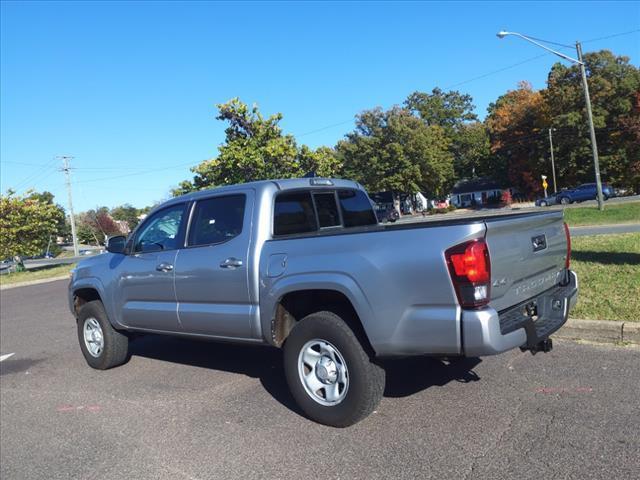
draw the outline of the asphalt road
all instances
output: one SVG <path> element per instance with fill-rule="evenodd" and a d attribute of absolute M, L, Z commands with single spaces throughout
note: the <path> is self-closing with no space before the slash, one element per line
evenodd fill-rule
<path fill-rule="evenodd" d="M 102 372 L 89 369 L 81 356 L 73 320 L 66 307 L 66 281 L 1 291 L 0 354 L 16 353 L 0 364 L 0 477 L 4 479 L 112 478 L 153 479 L 373 478 L 612 479 L 640 478 L 640 349 L 558 342 L 552 353 L 533 356 L 518 351 L 483 359 L 471 359 L 448 365 L 438 360 L 421 358 L 386 363 L 389 380 L 384 399 L 374 415 L 350 429 L 333 429 L 310 422 L 300 415 L 285 387 L 279 351 L 257 347 L 241 347 L 150 336 L 134 341 L 131 361 L 122 367 Z"/>

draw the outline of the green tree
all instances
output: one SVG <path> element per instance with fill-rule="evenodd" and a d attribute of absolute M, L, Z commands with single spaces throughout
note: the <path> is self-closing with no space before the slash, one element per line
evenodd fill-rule
<path fill-rule="evenodd" d="M 475 122 L 463 124 L 458 126 L 451 140 L 451 150 L 454 160 L 454 168 L 457 178 L 461 178 L 477 176 L 492 176 L 495 171 L 495 166 L 491 160 L 491 145 L 488 131 L 483 122 Z"/>
<path fill-rule="evenodd" d="M 70 225 L 65 214 L 64 208 L 59 204 L 54 204 L 54 196 L 51 192 L 45 191 L 43 192 L 28 192 L 28 199 L 36 200 L 42 203 L 45 203 L 51 205 L 55 205 L 60 212 L 59 221 L 55 235 L 62 237 L 66 237 L 71 234 Z"/>
<path fill-rule="evenodd" d="M 132 230 L 136 227 L 139 222 L 138 216 L 142 213 L 136 208 L 129 204 L 123 204 L 125 205 L 118 206 L 111 209 L 111 216 L 114 220 L 123 221 L 127 222 L 130 230 Z"/>
<path fill-rule="evenodd" d="M 299 148 L 298 155 L 298 161 L 300 174 L 305 175 L 314 172 L 316 176 L 325 177 L 337 177 L 341 176 L 343 166 L 336 151 L 330 147 L 322 146 L 314 151 L 305 145 L 303 145 Z"/>
<path fill-rule="evenodd" d="M 0 258 L 5 258 L 13 256 L 32 256 L 44 252 L 49 244 L 51 237 L 55 235 L 61 222 L 64 222 L 64 212 L 53 203 L 53 196 L 48 200 L 36 194 L 27 194 L 27 196 L 20 196 L 9 190 L 6 195 L 0 195 Z"/>
<path fill-rule="evenodd" d="M 228 102 L 217 106 L 219 113 L 217 119 L 228 123 L 225 133 L 226 137 L 224 143 L 219 147 L 218 156 L 203 162 L 192 169 L 194 179 L 181 182 L 172 192 L 174 196 L 198 190 L 222 185 L 243 183 L 257 180 L 298 177 L 313 172 L 318 176 L 335 177 L 341 174 L 342 164 L 336 152 L 327 146 L 313 150 L 306 146 L 299 147 L 292 135 L 284 134 L 279 124 L 283 117 L 280 112 L 266 118 L 260 113 L 257 106 L 249 107 L 236 97 Z"/>
<path fill-rule="evenodd" d="M 601 173 L 604 180 L 620 186 L 638 185 L 638 177 L 631 174 L 638 166 L 637 138 L 634 134 L 633 124 L 638 121 L 638 112 L 635 107 L 640 90 L 640 69 L 629 63 L 629 57 L 617 56 L 607 50 L 584 54 L 584 59 L 586 66 L 599 154 Z M 556 62 L 549 74 L 547 88 L 542 91 L 551 125 L 557 129 L 555 136 L 558 182 L 563 186 L 573 186 L 579 183 L 594 181 L 593 159 L 580 70 L 577 65 L 567 66 Z"/>
<path fill-rule="evenodd" d="M 439 88 L 434 88 L 431 94 L 423 92 L 415 92 L 409 95 L 404 104 L 408 109 L 415 113 L 428 125 L 437 125 L 445 129 L 448 135 L 453 136 L 458 127 L 468 122 L 473 122 L 478 120 L 477 116 L 474 112 L 473 98 L 467 94 L 463 94 L 457 91 L 444 92 Z"/>
<path fill-rule="evenodd" d="M 453 176 L 453 167 L 452 158 L 448 150 L 449 144 L 443 128 L 437 125 L 427 125 L 408 110 L 398 107 L 394 107 L 386 112 L 379 108 L 362 112 L 356 119 L 356 129 L 337 144 L 337 150 L 344 166 L 344 175 L 362 183 L 371 191 L 415 192 L 424 191 L 436 195 L 441 195 Z"/>
<path fill-rule="evenodd" d="M 225 141 L 219 148 L 218 156 L 202 163 L 191 170 L 196 174 L 192 181 L 181 182 L 178 189 L 174 190 L 174 195 L 221 185 L 242 183 L 252 181 L 272 178 L 289 178 L 298 175 L 300 171 L 297 159 L 298 149 L 293 136 L 283 134 L 279 124 L 283 114 L 277 113 L 265 119 L 256 106 L 250 108 L 236 97 L 224 104 L 217 105 L 219 112 L 217 119 L 228 122 L 228 126 L 225 131 L 226 137 Z"/>
<path fill-rule="evenodd" d="M 434 88 L 431 93 L 419 92 L 414 92 L 405 100 L 404 105 L 429 126 L 438 126 L 442 128 L 450 145 L 449 150 L 454 159 L 454 169 L 456 178 L 470 177 L 474 174 L 479 175 L 492 173 L 491 169 L 484 167 L 490 164 L 490 145 L 488 133 L 483 123 L 479 122 L 477 116 L 474 112 L 475 107 L 471 96 L 457 91 L 451 91 L 445 92 L 438 88 Z"/>

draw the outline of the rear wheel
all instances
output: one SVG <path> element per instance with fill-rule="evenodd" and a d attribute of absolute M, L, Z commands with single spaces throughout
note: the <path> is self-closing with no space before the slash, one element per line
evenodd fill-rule
<path fill-rule="evenodd" d="M 287 381 L 293 397 L 308 417 L 322 424 L 338 427 L 346 427 L 354 424 L 368 416 L 378 404 L 384 391 L 385 375 L 383 369 L 372 362 L 354 333 L 339 316 L 331 312 L 324 311 L 310 314 L 295 325 L 284 345 L 284 367 Z"/>
<path fill-rule="evenodd" d="M 547 206 L 547 202 L 545 201 L 541 201 L 540 204 L 541 207 L 545 207 Z"/>
<path fill-rule="evenodd" d="M 77 329 L 80 346 L 86 361 L 92 368 L 104 370 L 123 364 L 129 359 L 129 340 L 127 336 L 113 328 L 109 321 L 103 305 L 99 300 L 94 300 L 83 305 L 80 309 L 77 319 Z"/>

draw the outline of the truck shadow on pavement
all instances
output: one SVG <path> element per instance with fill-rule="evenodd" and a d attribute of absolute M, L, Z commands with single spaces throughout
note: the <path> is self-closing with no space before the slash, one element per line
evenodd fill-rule
<path fill-rule="evenodd" d="M 572 259 L 585 262 L 618 265 L 631 264 L 635 265 L 640 264 L 640 254 L 628 252 L 609 252 L 587 251 L 574 251 L 571 253 Z"/>
<path fill-rule="evenodd" d="M 236 345 L 149 334 L 135 339 L 131 344 L 131 355 L 208 369 L 240 374 L 259 379 L 265 390 L 279 402 L 291 410 L 302 415 L 288 389 L 282 364 L 282 352 L 278 349 L 264 346 Z M 433 386 L 442 386 L 453 381 L 467 383 L 481 379 L 472 369 L 482 361 L 478 358 L 462 358 L 449 361 L 426 357 L 410 357 L 410 358 L 386 360 L 380 364 L 388 374 L 384 397 L 407 397 Z"/>

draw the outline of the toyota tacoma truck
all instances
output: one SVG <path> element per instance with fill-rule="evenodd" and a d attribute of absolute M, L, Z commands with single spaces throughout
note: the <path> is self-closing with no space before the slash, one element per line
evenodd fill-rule
<path fill-rule="evenodd" d="M 570 236 L 561 212 L 518 213 L 379 225 L 366 191 L 356 182 L 336 179 L 304 178 L 241 184 L 192 193 L 169 200 L 152 211 L 128 237 L 110 237 L 106 253 L 81 261 L 72 273 L 69 289 L 69 305 L 76 319 L 80 349 L 91 368 L 107 369 L 127 362 L 131 337 L 152 333 L 283 348 L 284 373 L 294 399 L 309 418 L 339 428 L 352 425 L 372 412 L 383 395 L 386 374 L 380 363 L 385 357 L 423 355 L 446 357 L 487 356 L 518 348 L 533 352 L 548 351 L 552 345 L 549 336 L 564 324 L 577 299 L 577 276 L 570 268 Z"/>

